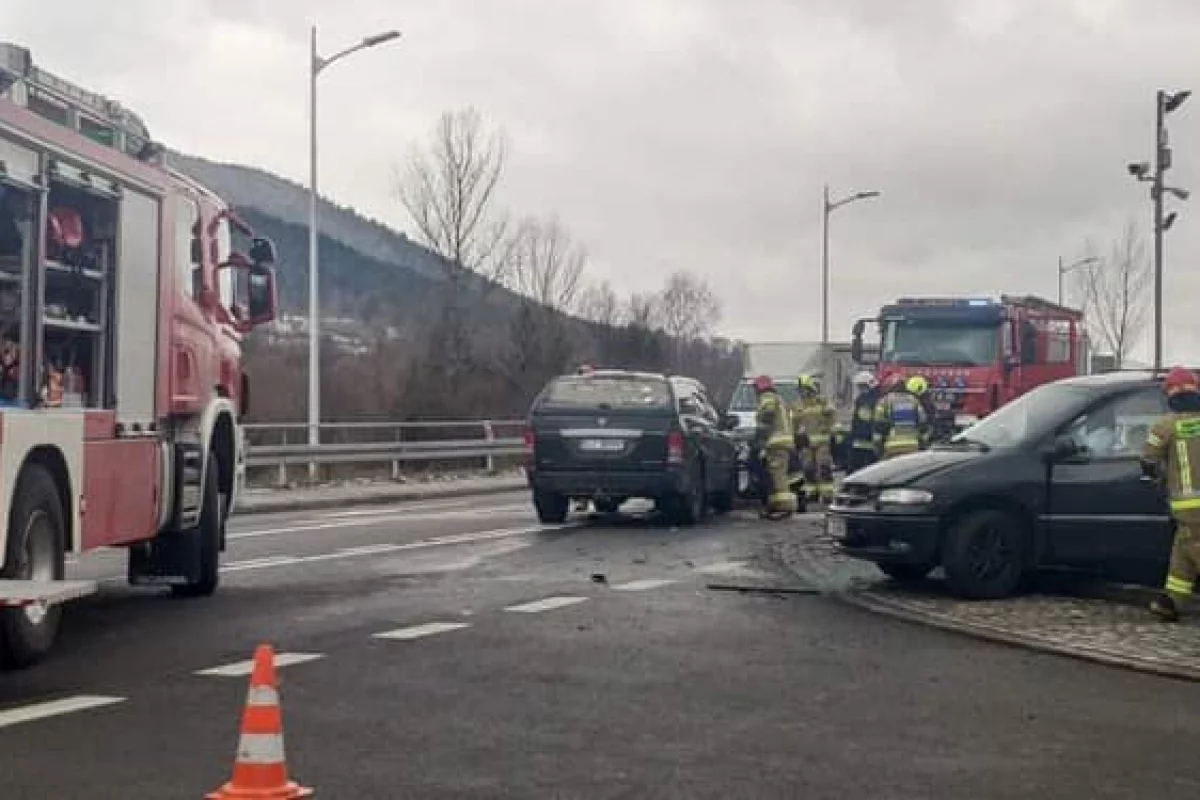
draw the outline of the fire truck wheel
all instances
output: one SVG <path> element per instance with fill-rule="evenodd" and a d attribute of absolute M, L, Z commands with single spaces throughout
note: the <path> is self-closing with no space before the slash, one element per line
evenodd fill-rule
<path fill-rule="evenodd" d="M 199 539 L 197 554 L 199 561 L 199 575 L 195 582 L 171 587 L 173 592 L 178 597 L 204 597 L 214 595 L 219 583 L 219 559 L 224 525 L 221 498 L 219 491 L 219 462 L 214 453 L 210 452 L 208 458 L 209 464 L 205 472 L 201 514 L 197 532 Z"/>
<path fill-rule="evenodd" d="M 36 463 L 23 468 L 17 487 L 8 526 L 8 544 L 4 568 L 0 575 L 7 579 L 50 581 L 63 579 L 65 574 L 64 553 L 64 519 L 60 496 L 50 472 Z M 61 605 L 48 606 L 37 604 L 21 608 L 0 610 L 0 668 L 18 669 L 33 665 L 47 655 L 57 635 L 62 611 Z"/>

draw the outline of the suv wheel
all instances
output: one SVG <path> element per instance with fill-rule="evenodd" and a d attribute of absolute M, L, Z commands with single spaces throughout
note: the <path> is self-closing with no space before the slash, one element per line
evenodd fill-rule
<path fill-rule="evenodd" d="M 687 491 L 671 498 L 669 505 L 669 514 L 673 522 L 682 525 L 689 526 L 697 524 L 707 517 L 708 505 L 708 500 L 706 488 L 706 474 L 704 465 L 698 462 L 693 468 L 690 482 Z"/>
<path fill-rule="evenodd" d="M 569 501 L 566 496 L 548 492 L 534 492 L 534 504 L 539 522 L 543 524 L 560 524 L 566 521 L 569 510 Z"/>
<path fill-rule="evenodd" d="M 949 586 L 958 595 L 972 599 L 995 599 L 1009 596 L 1016 592 L 1025 574 L 1027 543 L 1024 527 L 1013 515 L 997 510 L 987 509 L 968 513 L 956 521 L 947 532 L 942 549 L 942 562 Z"/>
<path fill-rule="evenodd" d="M 726 482 L 726 488 L 713 493 L 711 500 L 712 509 L 718 513 L 728 513 L 733 509 L 739 488 L 739 471 L 736 466 L 730 469 L 728 478 Z"/>

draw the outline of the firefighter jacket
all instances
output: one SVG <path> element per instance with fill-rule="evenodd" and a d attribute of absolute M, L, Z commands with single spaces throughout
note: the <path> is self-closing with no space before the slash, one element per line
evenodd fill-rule
<path fill-rule="evenodd" d="M 885 455 L 891 452 L 912 452 L 922 448 L 927 439 L 932 421 L 928 416 L 924 406 L 916 395 L 904 389 L 896 389 L 885 394 L 876 405 L 875 415 L 875 442 Z"/>
<path fill-rule="evenodd" d="M 787 405 L 777 391 L 770 390 L 760 394 L 756 416 L 756 438 L 758 446 L 762 449 L 794 449 L 792 426 Z"/>
<path fill-rule="evenodd" d="M 1188 522 L 1200 522 L 1200 431 L 1200 411 L 1173 412 L 1156 422 L 1147 436 L 1141 459 L 1148 471 L 1165 484 L 1172 515 Z"/>
<path fill-rule="evenodd" d="M 817 446 L 828 446 L 832 436 L 835 419 L 835 411 L 823 397 L 816 396 L 798 400 L 793 407 L 791 414 L 794 434 L 798 443 L 804 442 L 804 447 Z"/>
<path fill-rule="evenodd" d="M 851 447 L 859 449 L 874 449 L 875 419 L 876 406 L 880 398 L 879 390 L 873 388 L 862 391 L 855 399 L 849 437 L 851 442 Z"/>

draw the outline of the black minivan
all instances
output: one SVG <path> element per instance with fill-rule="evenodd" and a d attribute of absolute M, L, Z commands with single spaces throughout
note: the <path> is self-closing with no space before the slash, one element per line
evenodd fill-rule
<path fill-rule="evenodd" d="M 940 565 L 952 590 L 969 598 L 995 598 L 1013 594 L 1030 571 L 1047 567 L 1077 568 L 1155 585 L 1165 573 L 1173 531 L 1159 484 L 1144 477 L 1138 459 L 1151 424 L 1167 411 L 1160 376 L 1149 372 L 1117 372 L 1066 379 L 1036 388 L 963 431 L 945 444 L 867 467 L 846 477 L 826 515 L 827 531 L 845 554 L 876 563 L 884 573 L 900 581 L 919 580 Z"/>
<path fill-rule="evenodd" d="M 653 373 L 607 370 L 554 378 L 533 401 L 525 434 L 526 470 L 539 520 L 545 523 L 560 523 L 566 519 L 572 499 L 591 499 L 599 512 L 614 512 L 629 498 L 652 499 L 660 510 L 681 524 L 694 524 L 706 516 L 709 508 L 722 512 L 732 509 L 736 491 L 735 442 L 729 431 L 737 422 L 719 415 L 702 384 L 694 379 Z"/>

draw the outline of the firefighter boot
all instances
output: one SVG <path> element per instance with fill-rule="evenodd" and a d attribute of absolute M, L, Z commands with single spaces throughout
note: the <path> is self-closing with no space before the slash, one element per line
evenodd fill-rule
<path fill-rule="evenodd" d="M 1156 597 L 1151 603 L 1149 607 L 1150 613 L 1160 620 L 1166 622 L 1175 622 L 1179 620 L 1179 612 L 1175 601 L 1167 594 L 1163 593 Z"/>

